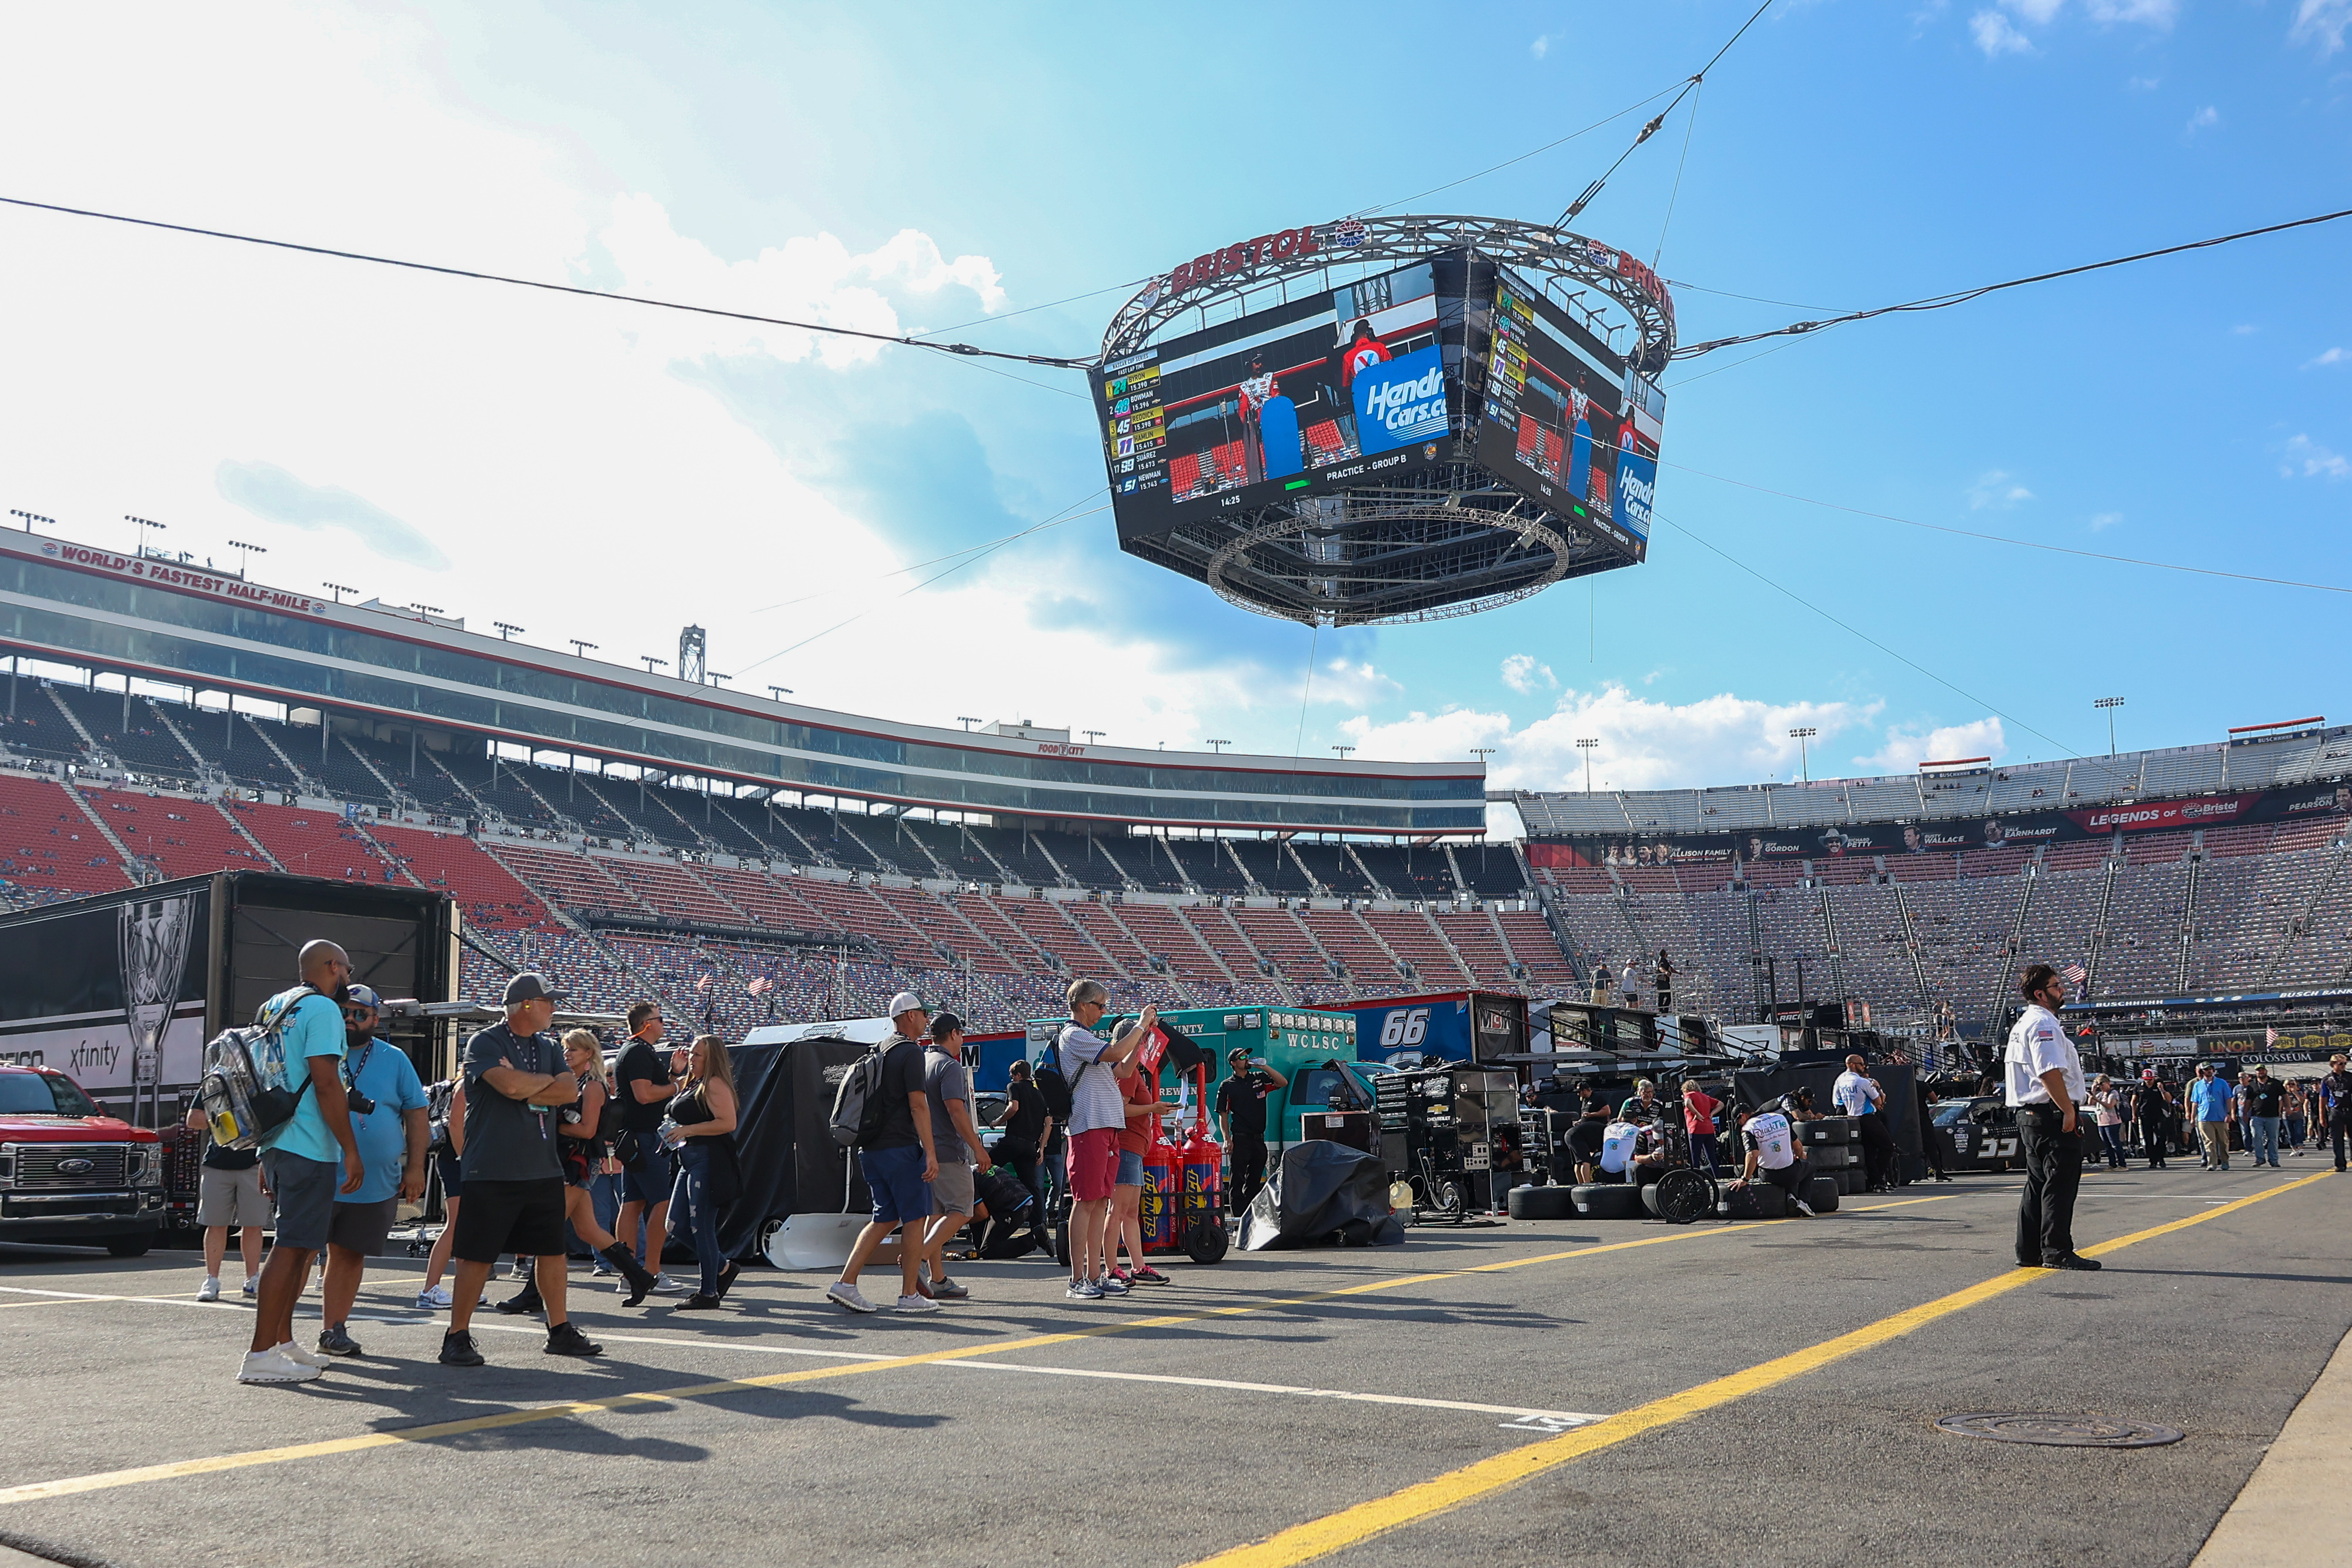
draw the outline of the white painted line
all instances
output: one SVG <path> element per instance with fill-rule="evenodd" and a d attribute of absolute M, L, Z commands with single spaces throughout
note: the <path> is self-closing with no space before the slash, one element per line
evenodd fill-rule
<path fill-rule="evenodd" d="M 1569 1427 L 1589 1425 L 1606 1418 L 1602 1416 L 1475 1403 L 1220 1379 L 1018 1364 L 979 1358 L 963 1358 L 929 1364 L 1044 1375 L 1137 1382 L 1500 1415 L 1567 1423 Z"/>

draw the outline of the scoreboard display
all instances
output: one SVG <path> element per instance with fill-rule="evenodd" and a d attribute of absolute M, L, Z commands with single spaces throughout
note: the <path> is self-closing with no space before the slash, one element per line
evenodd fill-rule
<path fill-rule="evenodd" d="M 1423 261 L 1157 343 L 1107 363 L 1092 379 L 1120 539 L 1160 534 L 1183 524 L 1295 497 L 1324 494 L 1396 470 L 1433 462 L 1449 428 L 1448 384 L 1439 339 L 1440 303 L 1431 266 Z"/>
<path fill-rule="evenodd" d="M 1496 271 L 1489 368 L 1477 436 L 1477 463 L 1578 526 L 1601 533 L 1638 560 L 1646 554 L 1664 407 L 1664 393 L 1598 338 L 1507 267 Z"/>

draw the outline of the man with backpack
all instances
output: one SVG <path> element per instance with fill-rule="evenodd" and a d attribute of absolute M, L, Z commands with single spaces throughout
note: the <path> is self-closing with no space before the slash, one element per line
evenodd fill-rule
<path fill-rule="evenodd" d="M 1118 1134 L 1126 1126 L 1126 1111 L 1118 1080 L 1134 1075 L 1134 1061 L 1157 1021 L 1156 1008 L 1148 1005 L 1114 1041 L 1105 1042 L 1091 1031 L 1107 1009 L 1108 991 L 1099 982 L 1082 978 L 1072 983 L 1066 994 L 1072 1023 L 1062 1030 L 1056 1045 L 1062 1070 L 1070 1082 L 1072 1103 L 1068 1138 L 1068 1180 L 1074 1200 L 1068 1220 L 1071 1280 L 1066 1292 L 1069 1300 L 1093 1301 L 1129 1293 L 1125 1283 L 1110 1275 L 1113 1200 L 1119 1163 Z"/>
<path fill-rule="evenodd" d="M 889 1001 L 894 1031 L 845 1077 L 843 1101 L 836 1105 L 836 1137 L 851 1095 L 858 1095 L 856 1136 L 858 1164 L 872 1199 L 872 1218 L 856 1239 L 842 1275 L 826 1291 L 829 1298 L 853 1312 L 872 1312 L 880 1310 L 857 1290 L 860 1271 L 889 1234 L 905 1227 L 899 1246 L 902 1290 L 896 1305 L 901 1313 L 937 1312 L 937 1302 L 922 1293 L 919 1274 L 925 1227 L 932 1209 L 930 1185 L 939 1174 L 924 1070 L 924 1040 L 928 1035 L 929 1009 L 912 992 L 900 992 Z"/>
<path fill-rule="evenodd" d="M 266 1001 L 256 1021 L 265 1031 L 263 1055 L 282 1064 L 282 1080 L 272 1086 L 295 1094 L 293 1113 L 260 1135 L 263 1168 L 278 1205 L 275 1242 L 263 1270 L 251 1343 L 238 1381 L 261 1385 L 314 1380 L 327 1364 L 324 1358 L 294 1343 L 291 1314 L 314 1255 L 327 1245 L 337 1195 L 358 1192 L 366 1174 L 352 1128 L 341 1071 L 346 1038 L 339 1001 L 348 992 L 351 967 L 345 951 L 331 942 L 311 941 L 297 955 L 301 984 Z"/>

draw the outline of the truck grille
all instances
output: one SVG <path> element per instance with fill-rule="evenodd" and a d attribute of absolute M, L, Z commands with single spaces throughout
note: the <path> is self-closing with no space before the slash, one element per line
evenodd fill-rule
<path fill-rule="evenodd" d="M 19 1145 L 16 1151 L 15 1186 L 19 1190 L 51 1191 L 121 1188 L 128 1184 L 128 1146 L 118 1144 L 73 1145 Z"/>

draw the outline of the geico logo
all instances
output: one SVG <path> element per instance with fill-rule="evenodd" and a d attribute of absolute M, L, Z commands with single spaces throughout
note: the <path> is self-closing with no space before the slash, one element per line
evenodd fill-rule
<path fill-rule="evenodd" d="M 1443 397 L 1443 367 L 1433 366 L 1425 374 L 1409 381 L 1391 381 L 1375 386 L 1368 397 L 1367 413 L 1381 419 L 1385 425 L 1394 429 L 1401 422 L 1395 415 L 1408 405 Z M 1411 410 L 1415 417 L 1429 417 L 1417 408 Z"/>

